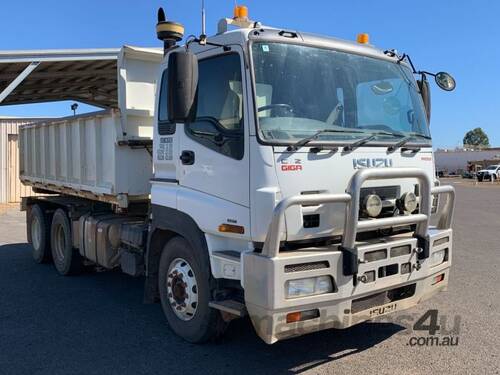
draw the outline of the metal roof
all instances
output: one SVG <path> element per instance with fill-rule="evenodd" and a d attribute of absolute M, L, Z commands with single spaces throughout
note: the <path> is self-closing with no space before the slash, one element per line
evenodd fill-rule
<path fill-rule="evenodd" d="M 117 65 L 122 51 L 126 50 L 132 53 L 157 55 L 161 53 L 161 49 L 129 47 L 108 49 L 29 50 L 21 51 L 0 51 L 0 105 L 22 104 L 66 100 L 73 100 L 105 108 L 118 107 L 118 76 Z"/>

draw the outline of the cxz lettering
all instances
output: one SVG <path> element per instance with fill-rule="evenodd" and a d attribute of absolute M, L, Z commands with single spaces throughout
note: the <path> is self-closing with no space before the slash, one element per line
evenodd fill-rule
<path fill-rule="evenodd" d="M 285 159 L 281 160 L 281 170 L 284 171 L 301 171 L 303 170 L 302 163 L 300 159 L 294 159 L 292 160 Z"/>

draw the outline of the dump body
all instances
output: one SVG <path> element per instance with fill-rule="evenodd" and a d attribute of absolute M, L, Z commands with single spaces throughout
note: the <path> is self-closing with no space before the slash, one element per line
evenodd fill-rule
<path fill-rule="evenodd" d="M 151 176 L 151 158 L 145 146 L 130 147 L 126 141 L 123 145 L 118 141 L 121 119 L 120 112 L 111 110 L 46 122 L 40 122 L 24 126 L 20 131 L 20 177 L 23 183 L 42 189 L 125 205 L 129 200 L 147 199 L 149 194 L 149 180 Z"/>
<path fill-rule="evenodd" d="M 66 95 L 86 95 L 87 90 L 92 96 L 83 98 L 87 102 L 107 109 L 101 111 L 30 124 L 20 128 L 20 178 L 23 183 L 39 189 L 113 203 L 125 208 L 130 202 L 148 199 L 150 194 L 150 179 L 153 171 L 151 156 L 156 83 L 162 53 L 158 50 L 123 47 L 114 54 L 107 55 L 105 60 L 100 56 L 89 54 L 71 55 L 58 57 L 61 61 L 44 61 L 43 55 L 33 57 L 41 67 L 34 70 L 34 81 L 21 84 L 18 89 L 21 94 L 26 86 L 45 88 L 44 95 L 66 99 Z M 47 77 L 56 81 L 45 87 Z M 95 72 L 101 76 L 91 77 Z M 17 95 L 20 101 L 25 96 Z M 60 80 L 64 72 L 64 80 Z"/>

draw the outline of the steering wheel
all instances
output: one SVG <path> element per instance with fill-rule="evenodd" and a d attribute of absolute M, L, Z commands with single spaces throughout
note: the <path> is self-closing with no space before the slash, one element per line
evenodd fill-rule
<path fill-rule="evenodd" d="M 283 114 L 288 114 L 293 116 L 294 114 L 294 110 L 292 106 L 288 104 L 270 104 L 258 108 L 258 112 L 266 111 L 267 110 L 271 110 L 271 117 L 279 117 L 274 115 L 273 115 L 275 111 L 273 110 L 278 110 L 283 112 Z"/>

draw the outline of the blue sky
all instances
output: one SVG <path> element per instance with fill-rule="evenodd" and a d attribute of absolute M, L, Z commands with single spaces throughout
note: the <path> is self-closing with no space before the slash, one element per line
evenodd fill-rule
<path fill-rule="evenodd" d="M 395 48 L 400 52 L 409 53 L 418 69 L 433 71 L 449 71 L 457 80 L 457 89 L 450 93 L 442 91 L 432 84 L 432 114 L 431 125 L 435 147 L 457 147 L 468 129 L 480 126 L 488 133 L 492 145 L 500 146 L 500 73 L 500 57 L 498 17 L 500 13 L 500 2 L 477 0 L 472 2 L 463 0 L 447 1 L 418 1 L 388 0 L 368 1 L 312 0 L 307 2 L 291 0 L 248 0 L 242 3 L 249 7 L 251 18 L 268 25 L 306 31 L 354 40 L 358 32 L 369 32 L 372 44 L 383 49 Z M 156 11 L 159 5 L 164 7 L 168 18 L 184 23 L 187 34 L 200 32 L 199 8 L 201 0 L 140 1 L 112 0 L 58 1 L 54 0 L 20 1 L 1 0 L 0 49 L 30 49 L 116 47 L 126 44 L 145 46 L 161 46 L 155 37 Z M 41 115 L 69 115 L 69 103 L 44 105 L 0 107 L 0 115 L 24 116 Z M 225 16 L 231 16 L 234 0 L 206 0 L 207 12 L 207 27 L 210 34 L 214 33 L 218 19 Z"/>

